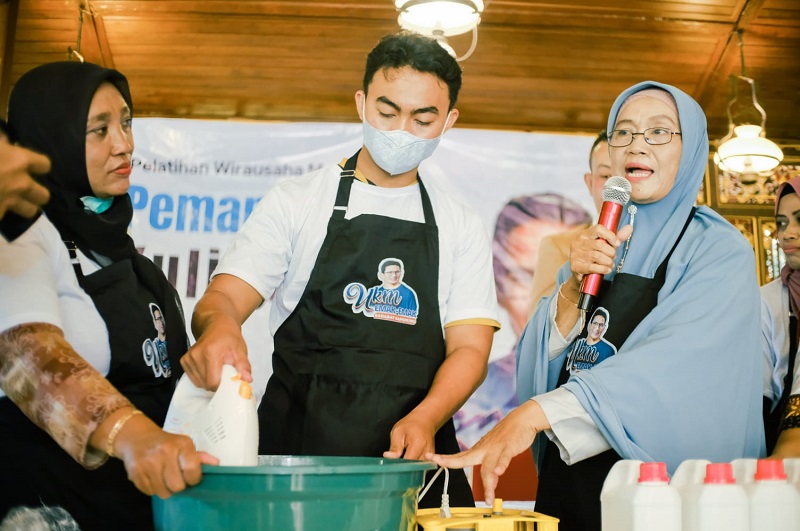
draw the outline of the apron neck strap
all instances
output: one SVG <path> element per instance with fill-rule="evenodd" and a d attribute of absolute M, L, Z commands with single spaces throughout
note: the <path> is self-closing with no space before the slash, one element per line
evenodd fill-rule
<path fill-rule="evenodd" d="M 356 153 L 347 160 L 340 174 L 340 181 L 332 217 L 338 219 L 343 219 L 347 210 L 351 188 L 355 177 L 355 173 L 358 156 L 361 150 L 360 148 Z M 419 184 L 425 223 L 436 227 L 432 206 L 428 194 L 418 173 L 417 178 Z"/>
<path fill-rule="evenodd" d="M 63 242 L 67 248 L 70 259 L 70 262 L 75 272 L 77 278 L 80 279 L 84 277 L 82 270 L 79 259 L 77 255 L 77 245 L 72 241 L 63 240 Z"/>
<path fill-rule="evenodd" d="M 694 216 L 696 211 L 696 207 L 692 207 L 689 215 L 679 235 L 668 254 L 659 266 L 654 277 L 655 278 L 666 278 L 666 271 L 668 263 L 673 253 L 677 247 L 689 225 Z"/>
<path fill-rule="evenodd" d="M 340 174 L 340 180 L 335 203 L 333 217 L 337 219 L 343 219 L 346 212 L 353 180 L 355 179 L 355 173 L 358 156 L 361 150 L 360 148 L 356 153 L 347 160 Z"/>

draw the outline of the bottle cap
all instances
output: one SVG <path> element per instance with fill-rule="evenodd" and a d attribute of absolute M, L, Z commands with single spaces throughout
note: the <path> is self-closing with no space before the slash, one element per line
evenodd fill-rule
<path fill-rule="evenodd" d="M 668 483 L 669 479 L 667 473 L 666 464 L 663 462 L 648 462 L 646 463 L 641 463 L 640 468 L 640 475 L 638 481 L 640 483 L 648 483 L 653 482 Z"/>
<path fill-rule="evenodd" d="M 731 463 L 711 463 L 706 465 L 706 474 L 704 482 L 706 484 L 735 484 L 735 480 Z"/>
<path fill-rule="evenodd" d="M 756 471 L 754 478 L 757 481 L 763 481 L 786 480 L 787 478 L 784 470 L 783 461 L 778 459 L 758 459 Z"/>

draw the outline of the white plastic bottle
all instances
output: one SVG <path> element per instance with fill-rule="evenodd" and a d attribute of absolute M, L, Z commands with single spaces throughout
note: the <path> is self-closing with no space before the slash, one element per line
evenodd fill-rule
<path fill-rule="evenodd" d="M 676 489 L 670 485 L 665 463 L 645 463 L 635 460 L 623 460 L 616 463 L 607 476 L 601 494 L 601 512 L 602 530 L 607 531 L 681 531 L 681 500 Z"/>
<path fill-rule="evenodd" d="M 731 461 L 733 473 L 737 483 L 745 487 L 754 482 L 754 478 L 756 471 L 758 458 L 739 458 Z"/>
<path fill-rule="evenodd" d="M 704 459 L 689 459 L 682 462 L 678 467 L 672 477 L 670 484 L 676 488 L 681 498 L 682 504 L 681 510 L 682 514 L 682 526 L 684 530 L 691 529 L 691 525 L 690 521 L 694 520 L 697 512 L 697 503 L 706 473 L 706 468 L 711 462 Z"/>
<path fill-rule="evenodd" d="M 743 486 L 736 484 L 731 463 L 707 463 L 703 481 L 685 492 L 681 493 L 682 499 L 683 531 L 749 531 L 749 515 L 748 496 Z"/>
<path fill-rule="evenodd" d="M 787 476 L 787 481 L 795 486 L 800 493 L 800 458 L 787 458 L 783 460 L 785 472 Z"/>
<path fill-rule="evenodd" d="M 746 486 L 749 498 L 750 516 L 750 531 L 800 531 L 800 495 L 794 485 L 788 483 L 782 460 L 774 459 L 758 459 L 757 466 L 753 483 Z"/>

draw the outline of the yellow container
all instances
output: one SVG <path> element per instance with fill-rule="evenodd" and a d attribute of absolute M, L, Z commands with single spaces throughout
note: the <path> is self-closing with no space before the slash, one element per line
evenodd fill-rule
<path fill-rule="evenodd" d="M 531 511 L 508 509 L 502 509 L 502 499 L 495 499 L 494 503 L 492 508 L 451 508 L 451 518 L 440 516 L 440 508 L 417 509 L 417 524 L 425 531 L 469 530 L 480 531 L 557 531 L 559 519 Z"/>

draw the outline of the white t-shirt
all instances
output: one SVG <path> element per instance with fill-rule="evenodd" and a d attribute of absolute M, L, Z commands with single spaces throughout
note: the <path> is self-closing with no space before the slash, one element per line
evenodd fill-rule
<path fill-rule="evenodd" d="M 57 326 L 64 332 L 66 339 L 78 353 L 103 375 L 108 373 L 110 362 L 110 349 L 106 325 L 90 298 L 79 285 L 69 258 L 68 252 L 56 229 L 43 214 L 27 231 L 12 242 L 0 241 L 0 332 L 25 323 L 47 323 Z"/>
<path fill-rule="evenodd" d="M 272 335 L 295 308 L 305 288 L 326 235 L 327 227 L 334 206 L 341 168 L 335 164 L 308 174 L 286 180 L 268 191 L 236 236 L 222 258 L 214 273 L 234 275 L 251 285 L 266 301 L 274 296 L 270 309 L 269 328 Z M 459 321 L 480 319 L 493 326 L 499 326 L 488 231 L 480 218 L 469 208 L 454 200 L 430 183 L 425 183 L 439 231 L 439 259 L 438 292 L 439 309 L 443 327 Z M 403 188 L 388 188 L 375 186 L 354 180 L 345 218 L 351 219 L 361 214 L 373 214 L 422 223 L 424 218 L 418 183 Z"/>
<path fill-rule="evenodd" d="M 788 361 L 790 345 L 789 328 L 790 315 L 789 308 L 789 290 L 779 278 L 760 288 L 762 301 L 761 314 L 763 339 L 762 346 L 762 354 L 764 362 L 763 387 L 763 395 L 771 399 L 774 409 L 783 392 L 783 381 L 788 370 Z M 800 394 L 800 356 L 796 361 L 790 394 Z"/>

